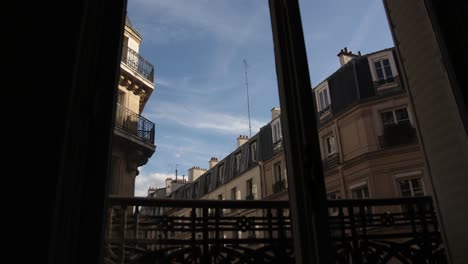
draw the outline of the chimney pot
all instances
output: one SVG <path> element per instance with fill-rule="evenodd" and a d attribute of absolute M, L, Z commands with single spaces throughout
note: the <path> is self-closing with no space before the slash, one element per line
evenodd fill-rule
<path fill-rule="evenodd" d="M 347 47 L 345 47 L 344 50 L 346 52 L 348 52 Z"/>
<path fill-rule="evenodd" d="M 358 55 L 361 56 L 361 52 L 359 51 L 358 50 Z"/>

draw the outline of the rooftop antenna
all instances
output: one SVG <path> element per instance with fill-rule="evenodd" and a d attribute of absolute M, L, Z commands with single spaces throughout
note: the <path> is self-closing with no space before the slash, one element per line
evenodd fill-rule
<path fill-rule="evenodd" d="M 249 138 L 251 138 L 251 129 L 250 112 L 249 94 L 248 83 L 248 78 L 247 71 L 248 65 L 246 60 L 244 59 L 243 61 L 245 69 L 246 88 L 247 94 L 247 100 L 248 112 L 249 130 Z"/>

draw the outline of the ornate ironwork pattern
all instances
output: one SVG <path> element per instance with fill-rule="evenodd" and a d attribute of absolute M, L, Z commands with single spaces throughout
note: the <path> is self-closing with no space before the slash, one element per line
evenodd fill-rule
<path fill-rule="evenodd" d="M 116 127 L 121 129 L 126 132 L 131 134 L 137 137 L 141 140 L 149 143 L 154 144 L 155 130 L 155 124 L 147 119 L 138 114 L 119 104 L 117 104 L 117 108 L 115 124 Z"/>
<path fill-rule="evenodd" d="M 289 206 L 288 201 L 230 201 L 208 200 L 160 200 L 144 198 L 121 198 L 113 197 L 111 201 L 112 206 L 109 210 L 109 222 L 107 234 L 105 263 L 290 263 L 294 262 L 294 254 L 291 236 L 291 221 L 287 214 Z M 152 210 L 155 206 L 159 210 Z M 130 208 L 134 211 L 130 215 Z"/>
<path fill-rule="evenodd" d="M 146 79 L 152 82 L 154 82 L 154 66 L 143 58 L 142 56 L 138 54 L 138 53 L 127 46 L 123 46 L 122 53 L 121 61 L 129 67 L 141 75 Z"/>
<path fill-rule="evenodd" d="M 446 261 L 431 197 L 413 197 L 409 198 L 383 199 L 339 200 L 329 200 L 328 208 L 333 208 L 336 213 L 329 217 L 330 233 L 337 256 L 338 263 L 447 263 Z"/>
<path fill-rule="evenodd" d="M 294 263 L 294 251 L 291 236 L 291 225 L 288 201 L 269 201 L 181 200 L 111 197 L 111 209 L 109 209 L 109 220 L 106 238 L 106 264 L 123 263 Z M 430 197 L 414 197 L 410 198 L 345 200 L 328 200 L 329 214 L 329 230 L 335 254 L 336 263 L 447 263 Z"/>

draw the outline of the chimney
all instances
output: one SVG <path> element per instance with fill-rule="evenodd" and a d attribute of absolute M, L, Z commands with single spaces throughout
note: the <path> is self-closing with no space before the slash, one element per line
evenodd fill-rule
<path fill-rule="evenodd" d="M 209 169 L 211 169 L 219 162 L 218 159 L 219 158 L 214 157 L 213 156 L 209 162 Z"/>
<path fill-rule="evenodd" d="M 246 142 L 247 142 L 249 138 L 247 137 L 249 136 L 243 135 L 239 135 L 239 137 L 237 139 L 237 147 L 243 146 L 242 145 Z"/>
<path fill-rule="evenodd" d="M 152 187 L 149 187 L 148 192 L 148 197 L 155 192 L 156 192 L 156 188 Z"/>
<path fill-rule="evenodd" d="M 272 119 L 272 120 L 279 116 L 281 112 L 280 113 L 280 108 L 276 107 L 275 107 L 271 109 Z"/>
<path fill-rule="evenodd" d="M 194 166 L 188 170 L 188 181 L 189 183 L 194 181 L 204 173 L 208 170 L 201 168 L 197 166 Z"/>
<path fill-rule="evenodd" d="M 172 182 L 172 178 L 170 177 L 168 177 L 168 179 L 167 177 L 165 181 L 166 185 L 166 195 L 168 196 L 172 191 L 171 192 L 172 188 L 171 183 Z"/>
<path fill-rule="evenodd" d="M 341 49 L 340 53 L 337 54 L 337 55 L 339 58 L 341 66 L 345 65 L 345 64 L 351 60 L 356 57 L 358 57 L 358 55 L 352 53 L 352 51 L 348 51 L 346 46 L 344 49 Z"/>

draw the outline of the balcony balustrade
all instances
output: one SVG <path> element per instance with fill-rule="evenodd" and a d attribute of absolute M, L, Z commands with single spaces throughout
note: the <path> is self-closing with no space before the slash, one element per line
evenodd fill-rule
<path fill-rule="evenodd" d="M 182 200 L 111 197 L 107 228 L 105 264 L 122 263 L 294 263 L 294 251 L 288 201 L 270 201 Z M 437 222 L 430 197 L 348 200 L 328 200 L 329 214 L 329 230 L 335 263 L 446 263 Z M 239 213 L 232 215 L 224 215 L 220 212 L 225 209 L 236 209 Z M 158 208 L 158 210 L 142 210 L 148 208 Z"/>
<path fill-rule="evenodd" d="M 150 63 L 147 61 L 140 55 L 135 51 L 127 46 L 123 46 L 122 53 L 121 61 L 130 68 L 135 71 L 149 81 L 153 83 L 154 81 L 154 66 Z"/>
<path fill-rule="evenodd" d="M 117 103 L 116 113 L 115 126 L 120 129 L 130 134 L 147 143 L 154 144 L 155 130 L 155 124 L 147 119 L 123 106 Z"/>

